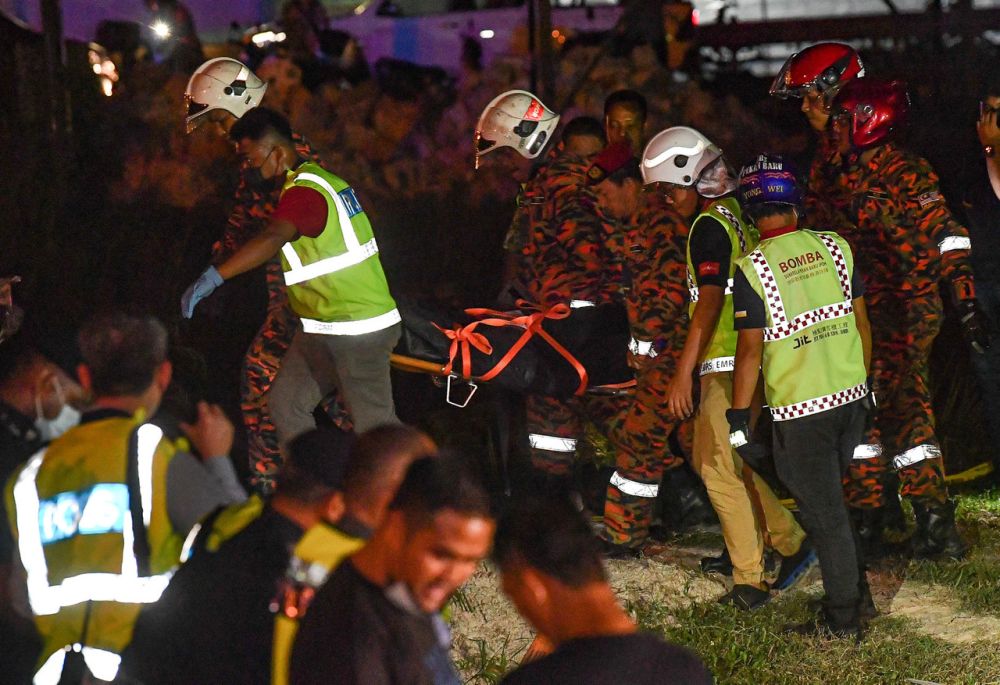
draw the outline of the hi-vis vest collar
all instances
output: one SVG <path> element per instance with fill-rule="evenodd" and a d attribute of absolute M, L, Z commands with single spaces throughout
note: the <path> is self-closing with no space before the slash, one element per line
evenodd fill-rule
<path fill-rule="evenodd" d="M 844 317 L 853 313 L 853 295 L 850 276 L 845 255 L 834 239 L 830 235 L 816 234 L 832 257 L 843 297 L 842 301 L 810 310 L 789 319 L 773 272 L 760 247 L 751 252 L 748 256 L 761 284 L 764 297 L 771 319 L 771 324 L 763 333 L 765 342 L 772 342 L 786 338 L 818 323 Z M 778 421 L 797 418 L 828 410 L 863 398 L 868 392 L 867 383 L 861 384 L 824 396 L 785 406 L 771 406 L 772 419 Z"/>
<path fill-rule="evenodd" d="M 13 489 L 18 535 L 18 549 L 27 577 L 29 603 L 35 615 L 44 616 L 58 613 L 61 609 L 90 601 L 142 604 L 156 602 L 168 584 L 172 572 L 140 577 L 128 488 L 124 483 L 97 483 L 82 492 L 66 492 L 42 501 L 37 490 L 37 477 L 47 450 L 43 449 L 34 455 L 18 474 Z M 117 533 L 122 536 L 123 552 L 119 573 L 84 573 L 67 577 L 58 585 L 50 585 L 44 545 L 78 535 Z M 144 424 L 137 428 L 137 467 L 143 524 L 148 528 L 151 520 L 153 504 L 153 459 L 163 434 L 156 425 Z"/>
<path fill-rule="evenodd" d="M 348 188 L 341 194 L 332 187 L 327 180 L 316 174 L 305 172 L 297 175 L 295 181 L 304 181 L 318 185 L 328 196 L 336 208 L 346 250 L 345 252 L 307 265 L 303 265 L 291 242 L 283 244 L 282 251 L 290 269 L 283 274 L 287 286 L 291 286 L 321 276 L 337 272 L 360 263 L 379 252 L 377 244 L 374 237 L 363 245 L 359 243 L 351 218 L 362 211 L 352 189 Z"/>

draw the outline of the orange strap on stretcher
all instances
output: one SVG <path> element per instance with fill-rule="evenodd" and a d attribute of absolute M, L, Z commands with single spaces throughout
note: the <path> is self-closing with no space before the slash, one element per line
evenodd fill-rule
<path fill-rule="evenodd" d="M 575 357 L 542 328 L 545 319 L 563 319 L 569 317 L 571 310 L 567 305 L 559 304 L 546 309 L 519 299 L 517 306 L 522 309 L 531 311 L 531 314 L 517 314 L 482 308 L 473 308 L 465 310 L 468 315 L 486 317 L 449 330 L 436 325 L 452 342 L 449 354 L 449 362 L 444 368 L 444 373 L 451 374 L 456 356 L 461 352 L 462 358 L 462 376 L 471 380 L 471 346 L 487 355 L 492 353 L 492 346 L 486 338 L 475 330 L 480 325 L 497 327 L 514 326 L 524 329 L 524 333 L 493 368 L 475 380 L 488 381 L 494 378 L 506 368 L 517 354 L 536 334 L 544 340 L 573 366 L 580 379 L 580 383 L 574 394 L 581 395 L 587 390 L 588 372 Z"/>

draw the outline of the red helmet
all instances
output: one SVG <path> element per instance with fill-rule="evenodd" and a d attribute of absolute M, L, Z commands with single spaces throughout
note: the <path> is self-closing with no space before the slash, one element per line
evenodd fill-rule
<path fill-rule="evenodd" d="M 770 94 L 781 98 L 794 97 L 802 98 L 809 89 L 813 88 L 826 96 L 828 103 L 841 87 L 853 79 L 864 77 L 865 73 L 864 67 L 856 51 L 849 45 L 832 42 L 826 42 L 811 46 L 789 57 L 771 85 Z"/>
<path fill-rule="evenodd" d="M 852 147 L 861 150 L 869 148 L 885 143 L 905 122 L 910 106 L 910 100 L 904 83 L 900 81 L 887 82 L 870 79 L 852 81 L 844 86 L 834 100 L 832 117 L 842 120 L 848 120 Z"/>

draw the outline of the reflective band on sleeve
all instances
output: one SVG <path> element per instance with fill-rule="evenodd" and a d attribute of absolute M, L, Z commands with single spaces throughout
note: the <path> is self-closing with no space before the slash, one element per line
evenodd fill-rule
<path fill-rule="evenodd" d="M 572 309 L 595 307 L 596 303 L 592 301 L 588 300 L 579 300 L 575 299 L 570 301 L 569 306 Z"/>
<path fill-rule="evenodd" d="M 639 340 L 633 337 L 630 341 L 629 346 L 629 350 L 633 355 L 640 356 L 647 356 L 654 359 L 658 353 L 654 350 L 652 341 L 645 341 Z"/>
<path fill-rule="evenodd" d="M 655 498 L 658 496 L 659 484 L 653 484 L 643 483 L 624 478 L 616 471 L 612 477 L 610 483 L 620 491 L 625 494 L 637 497 L 650 498 Z"/>
<path fill-rule="evenodd" d="M 529 444 L 531 448 L 548 451 L 570 453 L 576 451 L 577 439 L 539 434 L 529 434 Z"/>
<path fill-rule="evenodd" d="M 941 253 L 957 250 L 971 250 L 972 247 L 970 238 L 962 236 L 948 236 L 941 241 L 938 246 Z"/>
<path fill-rule="evenodd" d="M 291 286 L 321 276 L 340 271 L 346 268 L 359 264 L 379 252 L 375 237 L 356 249 L 306 265 L 302 264 L 291 243 L 286 243 L 282 248 L 282 252 L 288 262 L 290 269 L 284 273 L 285 284 Z"/>
<path fill-rule="evenodd" d="M 721 372 L 733 371 L 735 367 L 735 357 L 720 357 L 706 360 L 699 366 L 699 375 L 704 375 Z"/>
<path fill-rule="evenodd" d="M 699 299 L 699 287 L 694 285 L 689 285 L 689 293 L 691 302 L 697 302 Z M 724 295 L 730 295 L 733 293 L 734 283 L 734 279 L 728 279 L 726 288 L 724 290 Z"/>
<path fill-rule="evenodd" d="M 853 387 L 827 395 L 780 407 L 771 406 L 771 413 L 774 421 L 780 421 L 798 418 L 829 410 L 861 399 L 867 395 L 869 391 L 866 381 Z"/>
<path fill-rule="evenodd" d="M 893 464 L 896 469 L 901 469 L 924 460 L 937 458 L 941 458 L 941 449 L 935 445 L 925 444 L 907 450 L 893 458 Z"/>
<path fill-rule="evenodd" d="M 855 447 L 853 455 L 853 459 L 859 460 L 874 459 L 879 457 L 882 455 L 883 449 L 880 444 L 861 444 Z"/>
<path fill-rule="evenodd" d="M 401 321 L 401 316 L 397 308 L 378 316 L 356 321 L 326 322 L 304 318 L 301 319 L 304 332 L 308 333 L 328 335 L 346 335 L 351 336 L 367 334 L 383 330 Z"/>

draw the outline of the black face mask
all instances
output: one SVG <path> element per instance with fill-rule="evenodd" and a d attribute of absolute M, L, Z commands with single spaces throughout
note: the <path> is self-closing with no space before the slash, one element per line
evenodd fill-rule
<path fill-rule="evenodd" d="M 277 175 L 269 179 L 263 177 L 261 170 L 276 148 L 272 148 L 260 166 L 256 166 L 248 165 L 244 168 L 243 175 L 244 180 L 250 188 L 261 191 L 268 191 L 274 188 L 277 183 Z"/>

